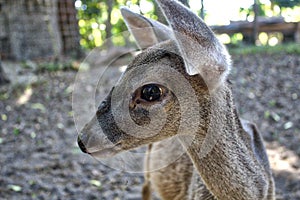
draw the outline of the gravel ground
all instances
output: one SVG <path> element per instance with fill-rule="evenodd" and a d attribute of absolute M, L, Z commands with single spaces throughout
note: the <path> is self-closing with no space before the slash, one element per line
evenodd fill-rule
<path fill-rule="evenodd" d="M 80 199 L 84 200 L 99 199 L 103 200 L 122 199 L 132 200 L 141 198 L 140 192 L 143 181 L 143 174 L 132 174 L 112 169 L 90 157 L 81 153 L 76 144 L 77 131 L 74 124 L 71 100 L 73 83 L 76 75 L 75 71 L 35 73 L 33 69 L 25 69 L 18 63 L 3 62 L 4 68 L 9 74 L 12 84 L 0 87 L 0 125 L 1 129 L 0 136 L 0 199 L 18 200 L 25 199 Z M 233 56 L 234 66 L 230 77 L 241 116 L 256 123 L 264 136 L 276 182 L 277 192 L 277 199 L 295 200 L 300 198 L 300 106 L 299 102 L 300 94 L 300 55 L 277 55 L 259 55 Z M 115 78 L 119 72 L 117 67 L 111 69 Z"/>

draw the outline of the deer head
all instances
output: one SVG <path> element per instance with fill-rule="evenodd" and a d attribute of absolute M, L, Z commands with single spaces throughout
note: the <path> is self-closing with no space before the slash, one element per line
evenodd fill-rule
<path fill-rule="evenodd" d="M 108 157 L 120 152 L 175 136 L 191 135 L 207 131 L 210 113 L 210 109 L 212 105 L 210 96 L 218 90 L 223 85 L 230 68 L 230 59 L 226 49 L 217 39 L 209 27 L 198 17 L 181 4 L 173 0 L 157 0 L 168 21 L 169 27 L 135 13 L 126 8 L 121 8 L 121 12 L 130 31 L 134 36 L 139 47 L 144 50 L 131 62 L 118 82 L 112 89 L 106 98 L 100 105 L 94 117 L 83 129 L 78 138 L 79 145 L 83 151 L 97 157 Z"/>

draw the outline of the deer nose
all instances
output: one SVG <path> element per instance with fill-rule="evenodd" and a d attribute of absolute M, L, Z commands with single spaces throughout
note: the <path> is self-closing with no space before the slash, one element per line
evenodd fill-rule
<path fill-rule="evenodd" d="M 82 141 L 81 136 L 80 134 L 77 139 L 77 141 L 78 145 L 82 152 L 87 153 L 88 153 L 87 149 Z"/>

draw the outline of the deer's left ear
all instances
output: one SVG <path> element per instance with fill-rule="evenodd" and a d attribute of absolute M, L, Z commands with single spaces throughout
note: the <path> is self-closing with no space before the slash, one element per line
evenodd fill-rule
<path fill-rule="evenodd" d="M 160 42 L 170 39 L 170 35 L 172 35 L 172 30 L 167 26 L 156 21 L 147 18 L 139 14 L 133 12 L 129 9 L 126 7 L 121 7 L 121 12 L 127 26 L 130 32 L 131 32 L 135 39 L 140 49 L 144 49 L 154 45 Z"/>
<path fill-rule="evenodd" d="M 181 54 L 184 58 L 186 71 L 190 75 L 200 74 L 204 79 L 210 89 L 214 89 L 223 82 L 226 78 L 231 66 L 231 62 L 229 54 L 223 44 L 219 42 L 212 31 L 200 18 L 179 2 L 175 0 L 157 0 L 157 1 L 166 17 L 172 29 Z"/>

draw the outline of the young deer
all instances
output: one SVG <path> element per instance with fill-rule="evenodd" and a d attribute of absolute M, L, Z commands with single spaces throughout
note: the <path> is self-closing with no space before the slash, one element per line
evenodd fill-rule
<path fill-rule="evenodd" d="M 143 200 L 150 199 L 150 183 L 163 200 L 205 199 L 244 200 L 275 199 L 273 179 L 262 139 L 254 124 L 248 122 L 239 118 L 233 100 L 231 91 L 226 80 L 231 65 L 230 57 L 225 47 L 220 43 L 207 25 L 187 8 L 174 0 L 157 0 L 170 26 L 169 27 L 123 8 L 122 14 L 129 29 L 134 36 L 140 48 L 145 50 L 137 56 L 129 65 L 119 81 L 100 105 L 94 118 L 84 127 L 78 138 L 78 143 L 82 151 L 96 157 L 108 157 L 124 151 L 150 144 L 146 161 L 146 185 L 143 191 Z"/>

